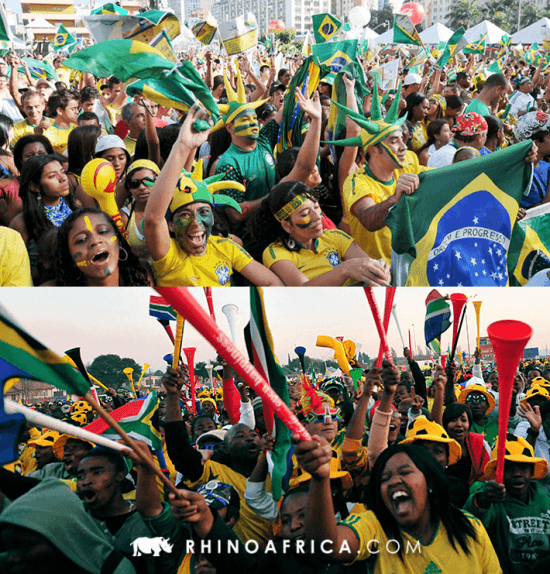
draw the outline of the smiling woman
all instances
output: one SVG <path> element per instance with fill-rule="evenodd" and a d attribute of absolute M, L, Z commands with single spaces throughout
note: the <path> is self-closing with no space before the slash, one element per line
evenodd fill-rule
<path fill-rule="evenodd" d="M 100 210 L 93 208 L 81 208 L 70 216 L 59 229 L 56 255 L 54 261 L 55 280 L 44 284 L 48 286 L 147 286 L 151 284 L 144 268 L 142 268 L 137 257 L 133 254 L 112 219 Z"/>

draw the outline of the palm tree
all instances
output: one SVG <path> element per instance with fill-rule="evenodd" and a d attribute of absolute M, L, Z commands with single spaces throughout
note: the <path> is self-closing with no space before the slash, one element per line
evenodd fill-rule
<path fill-rule="evenodd" d="M 480 11 L 477 7 L 478 0 L 456 0 L 452 6 L 451 11 L 447 17 L 447 24 L 451 29 L 455 30 L 462 26 L 467 29 L 477 24 L 483 20 L 482 15 Z"/>

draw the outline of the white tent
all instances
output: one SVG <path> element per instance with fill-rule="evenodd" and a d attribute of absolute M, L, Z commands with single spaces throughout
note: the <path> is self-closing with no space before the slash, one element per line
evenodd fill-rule
<path fill-rule="evenodd" d="M 379 44 L 386 44 L 393 43 L 393 27 L 372 40 L 374 41 L 372 42 Z"/>
<path fill-rule="evenodd" d="M 544 26 L 548 30 L 550 30 L 550 19 L 546 18 L 543 18 L 538 21 L 512 35 L 512 44 L 523 44 L 542 43 L 543 39 L 542 34 L 542 29 Z"/>
<path fill-rule="evenodd" d="M 56 28 L 52 24 L 43 18 L 37 18 L 28 23 L 25 27 L 25 28 L 30 29 L 37 29 Z"/>
<path fill-rule="evenodd" d="M 452 35 L 453 31 L 447 27 L 442 24 L 438 22 L 432 26 L 419 34 L 424 44 L 437 44 L 441 41 L 447 42 Z"/>
<path fill-rule="evenodd" d="M 364 34 L 366 39 L 370 40 L 374 40 L 376 38 L 380 35 L 373 30 L 367 27 L 363 31 Z"/>
<path fill-rule="evenodd" d="M 485 20 L 479 24 L 467 30 L 465 36 L 469 43 L 476 42 L 480 40 L 483 35 L 487 33 L 486 44 L 498 44 L 501 40 L 502 36 L 506 34 L 506 32 L 489 21 Z"/>

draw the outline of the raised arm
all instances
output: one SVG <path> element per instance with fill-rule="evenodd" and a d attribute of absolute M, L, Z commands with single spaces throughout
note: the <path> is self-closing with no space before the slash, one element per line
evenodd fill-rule
<path fill-rule="evenodd" d="M 154 260 L 159 260 L 168 253 L 170 246 L 170 234 L 165 215 L 173 196 L 173 192 L 181 175 L 181 171 L 189 157 L 197 147 L 206 141 L 210 130 L 198 132 L 192 127 L 195 120 L 208 118 L 207 113 L 195 104 L 189 111 L 185 121 L 181 128 L 177 139 L 164 166 L 156 181 L 146 206 L 143 223 L 146 243 L 149 252 Z"/>
<path fill-rule="evenodd" d="M 435 369 L 434 377 L 432 385 L 435 386 L 436 391 L 431 413 L 434 421 L 443 427 L 443 412 L 445 388 L 447 377 L 444 370 L 441 366 L 437 365 Z"/>

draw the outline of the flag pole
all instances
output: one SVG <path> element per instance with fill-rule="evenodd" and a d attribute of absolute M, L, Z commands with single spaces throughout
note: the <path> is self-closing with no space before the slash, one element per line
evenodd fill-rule
<path fill-rule="evenodd" d="M 180 498 L 179 492 L 175 485 L 165 476 L 159 467 L 158 467 L 143 454 L 142 446 L 134 441 L 111 416 L 95 399 L 89 391 L 84 398 L 94 409 L 103 420 L 114 430 L 115 430 L 125 444 L 138 455 L 142 463 L 155 473 L 167 488 L 179 498 Z"/>

